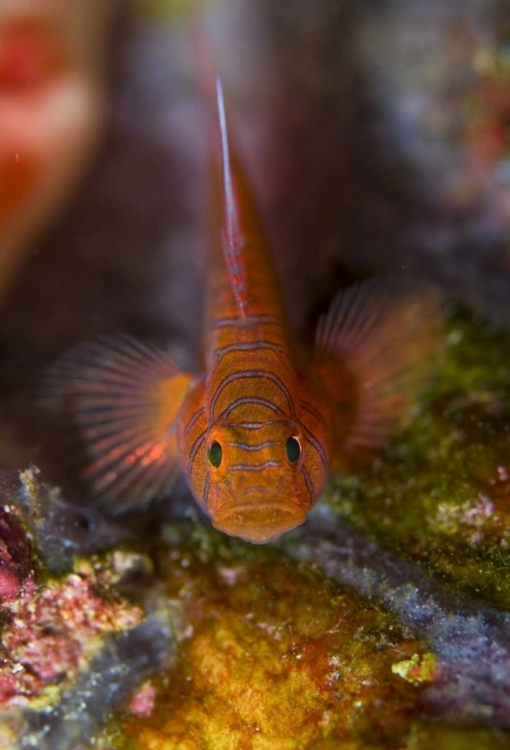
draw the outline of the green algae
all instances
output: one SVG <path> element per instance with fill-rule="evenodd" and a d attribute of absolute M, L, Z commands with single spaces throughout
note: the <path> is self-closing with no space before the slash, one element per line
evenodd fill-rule
<path fill-rule="evenodd" d="M 157 694 L 154 710 L 149 718 L 130 717 L 110 728 L 110 742 L 118 748 L 216 750 L 327 748 L 399 748 L 421 708 L 421 693 L 434 677 L 414 685 L 393 672 L 392 666 L 417 657 L 426 659 L 427 647 L 391 615 L 366 602 L 347 589 L 336 585 L 305 565 L 291 561 L 283 552 L 269 548 L 255 548 L 204 529 L 191 532 L 188 542 L 173 536 L 173 545 L 162 553 L 160 567 L 166 582 L 162 603 L 180 645 L 178 666 L 153 681 Z"/>
<path fill-rule="evenodd" d="M 421 724 L 414 726 L 404 745 L 405 750 L 429 750 L 433 748 L 437 750 L 464 750 L 468 747 L 476 748 L 476 750 L 503 750 L 509 747 L 509 735 L 496 729 L 472 728 L 456 728 L 437 725 L 425 725 Z"/>
<path fill-rule="evenodd" d="M 484 599 L 499 607 L 508 608 L 510 601 L 510 380 L 510 336 L 491 327 L 487 321 L 461 310 L 450 314 L 446 324 L 446 340 L 440 369 L 435 380 L 423 398 L 419 412 L 408 426 L 395 436 L 388 450 L 356 475 L 336 477 L 328 494 L 328 501 L 337 512 L 363 531 L 375 536 L 382 544 L 393 551 L 424 564 L 445 583 L 467 594 Z"/>

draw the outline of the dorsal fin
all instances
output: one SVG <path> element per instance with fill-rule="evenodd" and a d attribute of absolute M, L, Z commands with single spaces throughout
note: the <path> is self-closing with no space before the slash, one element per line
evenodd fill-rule
<path fill-rule="evenodd" d="M 197 54 L 200 88 L 209 111 L 209 131 L 212 135 L 211 184 L 209 212 L 210 248 L 208 266 L 206 312 L 208 342 L 207 349 L 212 350 L 217 342 L 217 321 L 232 320 L 252 324 L 255 319 L 271 319 L 283 330 L 286 318 L 278 282 L 263 226 L 260 220 L 252 189 L 239 154 L 231 123 L 227 98 L 206 33 L 201 30 L 197 35 Z"/>
<path fill-rule="evenodd" d="M 221 242 L 231 285 L 240 317 L 245 318 L 247 314 L 247 275 L 243 255 L 243 250 L 245 243 L 241 230 L 236 200 L 234 190 L 232 168 L 225 103 L 220 75 L 216 75 L 216 98 L 220 139 L 222 183 L 224 212 Z"/>

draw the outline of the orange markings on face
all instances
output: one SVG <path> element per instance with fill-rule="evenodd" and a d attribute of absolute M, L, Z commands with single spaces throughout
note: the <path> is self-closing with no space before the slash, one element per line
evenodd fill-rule
<path fill-rule="evenodd" d="M 41 20 L 21 19 L 10 23 L 0 28 L 0 96 L 5 95 L 9 96 L 15 93 L 29 93 L 42 88 L 68 67 L 68 61 L 62 44 L 49 24 Z"/>

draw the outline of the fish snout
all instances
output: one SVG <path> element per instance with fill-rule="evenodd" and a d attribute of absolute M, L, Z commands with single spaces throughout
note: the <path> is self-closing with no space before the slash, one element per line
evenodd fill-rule
<path fill-rule="evenodd" d="M 238 501 L 229 503 L 217 508 L 211 519 L 215 528 L 229 535 L 238 537 L 255 544 L 262 544 L 270 541 L 301 524 L 306 520 L 306 511 L 295 502 L 278 500 L 273 494 L 265 492 L 244 493 Z"/>

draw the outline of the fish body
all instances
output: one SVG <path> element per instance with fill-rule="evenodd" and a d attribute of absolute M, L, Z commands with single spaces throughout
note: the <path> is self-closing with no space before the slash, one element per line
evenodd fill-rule
<path fill-rule="evenodd" d="M 80 346 L 55 365 L 46 380 L 45 400 L 53 402 L 67 392 L 73 395 L 73 409 L 93 459 L 86 474 L 109 508 L 120 511 L 168 490 L 178 472 L 183 470 L 196 501 L 219 530 L 254 543 L 266 543 L 305 521 L 308 512 L 319 499 L 332 465 L 341 464 L 358 446 L 382 446 L 390 430 L 416 393 L 437 342 L 437 297 L 429 293 L 411 293 L 367 281 L 340 294 L 319 324 L 314 355 L 307 363 L 297 356 L 271 257 L 244 172 L 229 131 L 221 80 L 215 79 L 216 131 L 213 165 L 213 216 L 206 303 L 205 372 L 197 375 L 182 373 L 164 353 L 124 336 Z"/>
<path fill-rule="evenodd" d="M 221 82 L 216 79 L 217 120 L 219 128 L 213 172 L 215 202 L 212 221 L 211 260 L 207 297 L 206 376 L 194 386 L 181 415 L 179 437 L 179 454 L 195 498 L 219 530 L 256 542 L 264 542 L 301 523 L 323 488 L 328 472 L 327 404 L 322 402 L 312 383 L 299 376 L 295 366 L 291 338 L 278 282 L 264 235 L 237 152 L 231 146 Z"/>

